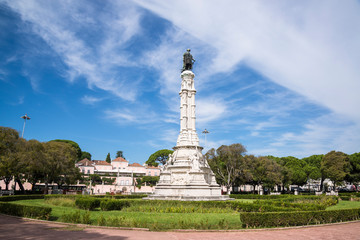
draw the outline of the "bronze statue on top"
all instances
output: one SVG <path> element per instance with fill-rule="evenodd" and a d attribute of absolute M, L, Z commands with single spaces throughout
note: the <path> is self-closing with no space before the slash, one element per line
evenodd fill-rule
<path fill-rule="evenodd" d="M 195 61 L 196 60 L 192 58 L 194 57 L 190 54 L 190 49 L 187 49 L 187 53 L 186 51 L 183 55 L 183 65 L 182 72 L 186 70 L 192 70 L 192 67 Z"/>

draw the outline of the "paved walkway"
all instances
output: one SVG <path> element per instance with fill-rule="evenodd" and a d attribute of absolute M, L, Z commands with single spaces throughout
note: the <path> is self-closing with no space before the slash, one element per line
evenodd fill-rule
<path fill-rule="evenodd" d="M 157 232 L 113 229 L 111 228 L 95 228 L 91 227 L 87 228 L 77 227 L 50 222 L 43 222 L 23 219 L 4 215 L 0 215 L 0 239 L 49 239 L 53 240 L 78 239 L 118 239 L 122 240 L 145 239 L 168 240 L 174 239 L 179 240 L 189 240 L 193 239 L 200 240 L 215 240 L 240 239 L 253 240 L 257 239 L 264 240 L 301 240 L 321 239 L 328 240 L 355 240 L 360 239 L 360 222 L 328 225 L 301 228 L 297 228 L 274 230 L 251 230 L 231 232 Z"/>

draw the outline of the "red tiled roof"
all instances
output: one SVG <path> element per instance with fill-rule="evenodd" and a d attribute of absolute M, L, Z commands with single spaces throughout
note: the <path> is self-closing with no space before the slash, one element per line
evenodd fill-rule
<path fill-rule="evenodd" d="M 128 162 L 128 161 L 121 157 L 119 157 L 113 160 L 111 161 L 118 162 Z"/>
<path fill-rule="evenodd" d="M 138 163 L 132 163 L 134 164 L 130 164 L 127 166 L 136 167 L 144 167 Z"/>
<path fill-rule="evenodd" d="M 93 160 L 91 161 L 97 165 L 111 165 L 111 164 L 105 161 L 99 160 Z"/>
<path fill-rule="evenodd" d="M 92 166 L 92 162 L 86 158 L 82 160 L 78 162 L 77 161 L 77 165 L 88 166 Z"/>

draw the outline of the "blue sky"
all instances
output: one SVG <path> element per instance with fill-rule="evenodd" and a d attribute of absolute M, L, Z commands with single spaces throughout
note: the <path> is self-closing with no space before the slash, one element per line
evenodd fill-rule
<path fill-rule="evenodd" d="M 179 110 L 180 70 L 182 66 L 182 55 L 188 47 L 197 61 L 194 66 L 197 110 L 197 129 L 201 144 L 205 144 L 202 132 L 205 128 L 209 130 L 205 150 L 225 144 L 242 143 L 250 154 L 304 157 L 336 150 L 351 154 L 360 151 L 360 66 L 360 1 L 214 1 L 172 1 L 150 0 L 122 1 L 45 1 L 22 0 L 14 1 L 0 0 L 0 125 L 22 130 L 23 122 L 20 117 L 26 113 L 31 117 L 26 126 L 24 138 L 45 141 L 56 139 L 69 139 L 78 143 L 83 151 L 91 152 L 93 159 L 104 160 L 109 151 L 114 158 L 116 151 L 121 150 L 130 162 L 144 163 L 154 151 L 165 148 L 171 149 L 176 143 L 179 127 Z"/>

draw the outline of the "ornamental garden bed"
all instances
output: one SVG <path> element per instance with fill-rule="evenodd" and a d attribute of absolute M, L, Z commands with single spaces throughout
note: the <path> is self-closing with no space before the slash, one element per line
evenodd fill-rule
<path fill-rule="evenodd" d="M 177 229 L 235 229 L 261 227 L 293 226 L 337 222 L 359 219 L 360 210 L 360 202 L 338 201 L 338 197 L 330 196 L 295 196 L 291 195 L 266 199 L 251 196 L 247 199 L 237 199 L 233 201 L 200 201 L 192 202 L 176 201 L 146 200 L 114 196 L 99 197 L 95 196 L 76 196 L 54 195 L 31 195 L 29 196 L 22 196 L 0 197 L 0 212 L 5 214 L 72 223 L 79 223 L 104 226 L 123 227 L 133 227 L 148 228 L 155 231 Z"/>

